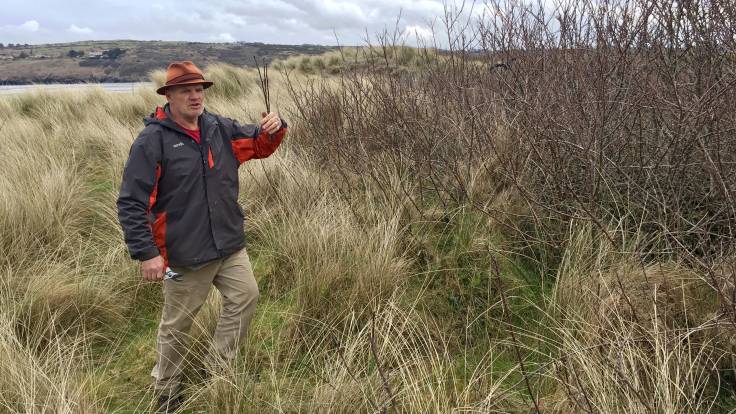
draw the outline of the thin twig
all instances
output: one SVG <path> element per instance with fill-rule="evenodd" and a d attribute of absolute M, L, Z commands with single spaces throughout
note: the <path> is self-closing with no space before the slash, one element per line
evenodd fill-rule
<path fill-rule="evenodd" d="M 382 381 L 383 387 L 388 396 L 387 400 L 382 404 L 382 408 L 381 410 L 384 414 L 388 412 L 387 408 L 386 403 L 391 403 L 393 409 L 393 405 L 394 395 L 390 387 L 387 376 L 384 371 L 380 363 L 378 356 L 376 343 L 375 338 L 375 316 L 373 314 L 371 324 L 370 350 Z"/>
<path fill-rule="evenodd" d="M 263 73 L 262 73 L 260 64 L 259 64 L 255 55 L 253 57 L 255 65 L 258 71 L 261 91 L 263 95 L 267 113 L 270 113 L 270 97 L 268 81 L 268 72 L 267 74 L 268 67 L 266 64 L 264 58 L 262 61 L 264 68 Z"/>
<path fill-rule="evenodd" d="M 339 342 L 336 342 L 336 347 L 339 358 L 345 368 L 347 373 L 356 384 L 362 389 L 362 387 L 360 387 L 360 383 L 347 362 L 347 359 L 345 358 L 344 351 L 342 347 Z M 378 407 L 376 403 L 364 392 L 366 399 L 376 412 L 378 411 Z"/>
<path fill-rule="evenodd" d="M 262 61 L 264 69 L 262 74 L 260 66 L 255 55 L 253 56 L 254 62 L 258 71 L 260 83 L 260 88 L 262 92 L 264 98 L 264 102 L 266 107 L 266 114 L 270 113 L 270 97 L 268 77 L 268 67 L 264 58 Z M 275 194 L 279 201 L 283 205 L 283 200 L 282 200 L 263 163 L 261 160 L 261 166 L 263 170 L 265 177 Z"/>
<path fill-rule="evenodd" d="M 491 256 L 495 276 L 503 308 L 503 312 L 506 317 L 516 357 L 529 394 L 533 402 L 536 414 L 542 414 L 536 398 L 533 392 L 524 364 L 519 348 L 518 341 L 516 337 L 514 327 L 511 318 L 510 310 L 508 306 L 505 292 L 500 273 L 499 267 L 495 257 Z"/>

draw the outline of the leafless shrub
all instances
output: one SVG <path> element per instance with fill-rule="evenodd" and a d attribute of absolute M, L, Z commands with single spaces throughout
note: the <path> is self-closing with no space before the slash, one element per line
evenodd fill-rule
<path fill-rule="evenodd" d="M 599 2 L 563 0 L 533 3 L 490 0 L 446 11 L 442 36 L 435 36 L 435 49 L 417 49 L 439 55 L 418 72 L 396 70 L 377 59 L 369 66 L 343 72 L 330 84 L 316 80 L 290 86 L 294 97 L 300 144 L 320 156 L 322 168 L 341 180 L 342 192 L 362 191 L 358 177 L 365 178 L 407 200 L 419 216 L 434 208 L 472 206 L 514 233 L 524 246 L 540 246 L 554 266 L 570 241 L 567 230 L 572 222 L 587 222 L 618 251 L 631 255 L 631 266 L 623 270 L 629 278 L 612 277 L 619 285 L 620 296 L 608 298 L 617 304 L 616 318 L 624 317 L 627 299 L 634 293 L 646 297 L 663 284 L 649 283 L 646 276 L 686 275 L 695 279 L 719 307 L 713 316 L 720 328 L 733 332 L 734 310 L 733 234 L 736 223 L 734 198 L 736 72 L 735 47 L 736 8 L 732 3 L 617 0 Z M 406 178 L 389 190 L 372 168 L 379 163 Z M 393 39 L 383 35 L 375 48 L 391 48 Z M 643 329 L 653 340 L 659 337 L 650 323 Z M 661 312 L 674 302 L 656 300 Z M 657 270 L 656 263 L 673 263 L 675 267 Z M 649 401 L 636 410 L 647 411 L 656 403 Z M 644 359 L 648 350 L 631 348 Z M 667 335 L 679 333 L 657 324 Z"/>
<path fill-rule="evenodd" d="M 654 236 L 647 243 L 666 253 L 683 250 L 698 257 L 717 255 L 729 249 L 736 209 L 733 204 L 734 126 L 734 8 L 732 4 L 628 1 L 582 2 L 564 0 L 536 5 L 489 1 L 474 6 L 483 11 L 481 18 L 462 20 L 462 11 L 448 11 L 444 21 L 448 39 L 438 41 L 444 49 L 419 49 L 415 54 L 439 53 L 443 58 L 429 60 L 425 71 L 413 73 L 382 69 L 380 58 L 367 68 L 341 73 L 337 88 L 315 80 L 293 89 L 302 139 L 318 149 L 324 161 L 339 170 L 363 175 L 375 159 L 411 174 L 420 192 L 405 195 L 425 202 L 426 196 L 445 205 L 472 202 L 491 214 L 488 201 L 504 187 L 514 186 L 542 215 L 565 221 L 578 217 L 600 223 L 619 219 Z M 375 48 L 391 50 L 394 39 L 383 35 Z M 472 178 L 488 184 L 476 193 L 470 191 L 469 182 Z"/>

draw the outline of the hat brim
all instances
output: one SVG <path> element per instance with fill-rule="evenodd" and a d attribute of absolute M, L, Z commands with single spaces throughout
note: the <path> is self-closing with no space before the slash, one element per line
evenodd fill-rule
<path fill-rule="evenodd" d="M 190 85 L 194 85 L 199 84 L 203 85 L 203 88 L 206 89 L 213 85 L 212 81 L 203 80 L 199 79 L 193 79 L 195 80 L 188 81 L 172 84 L 162 86 L 156 90 L 156 93 L 160 95 L 165 95 L 167 89 L 173 87 L 177 86 Z"/>

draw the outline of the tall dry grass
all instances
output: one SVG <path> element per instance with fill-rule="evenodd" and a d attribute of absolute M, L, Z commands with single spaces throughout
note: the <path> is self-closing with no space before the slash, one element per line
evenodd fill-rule
<path fill-rule="evenodd" d="M 384 42 L 349 57 L 361 64 L 341 66 L 331 77 L 285 70 L 272 75 L 272 104 L 291 124 L 290 136 L 274 156 L 241 166 L 240 183 L 250 253 L 263 296 L 240 359 L 202 379 L 210 339 L 219 311 L 219 295 L 214 291 L 195 322 L 186 381 L 187 409 L 193 412 L 519 412 L 640 413 L 727 412 L 734 411 L 733 273 L 726 239 L 716 249 L 687 248 L 705 229 L 729 230 L 729 192 L 712 186 L 729 182 L 728 138 L 733 107 L 725 104 L 731 93 L 721 88 L 731 75 L 701 78 L 718 88 L 685 95 L 689 99 L 721 90 L 712 100 L 722 113 L 717 118 L 678 118 L 678 129 L 658 136 L 651 127 L 633 136 L 627 106 L 605 94 L 593 95 L 591 76 L 631 60 L 628 53 L 663 58 L 635 41 L 625 53 L 605 42 L 581 38 L 575 47 L 567 43 L 574 32 L 540 27 L 535 7 L 487 2 L 488 18 L 464 27 L 478 36 L 466 37 L 450 14 L 444 22 L 451 48 L 443 51 L 410 49 Z M 6 412 L 134 412 L 147 409 L 152 399 L 146 376 L 155 357 L 154 339 L 160 294 L 158 285 L 141 283 L 136 264 L 128 259 L 113 207 L 125 157 L 145 115 L 164 100 L 149 90 L 118 96 L 98 90 L 89 92 L 38 92 L 0 98 L 0 229 L 0 407 Z M 206 69 L 216 85 L 207 91 L 207 110 L 248 122 L 257 120 L 263 107 L 255 71 L 218 65 Z M 713 170 L 691 161 L 684 164 L 687 203 L 675 202 L 662 182 L 674 164 L 647 164 L 673 140 L 683 145 L 704 127 L 720 142 L 701 144 L 697 157 L 716 154 L 724 164 Z M 605 40 L 618 39 L 631 21 L 608 19 L 621 3 L 576 8 L 564 1 L 554 8 L 558 22 L 575 16 L 593 24 L 600 15 L 609 25 L 589 26 Z M 633 165 L 630 151 L 615 164 L 595 131 L 615 132 L 614 143 L 640 142 L 643 157 Z M 564 83 L 549 81 L 569 75 L 584 97 L 598 96 L 598 105 L 575 106 Z M 643 180 L 652 184 L 652 199 L 633 191 L 622 205 L 619 188 L 636 188 Z M 689 233 L 674 229 L 701 212 L 707 225 Z M 338 67 L 335 53 L 299 65 Z M 691 202 L 706 187 L 716 210 Z M 670 210 L 679 214 L 659 227 L 644 224 Z M 691 48 L 681 64 L 690 69 L 701 49 Z M 730 60 L 705 60 L 703 65 L 728 69 Z M 682 23 L 693 17 L 674 13 L 668 21 Z M 726 26 L 696 27 L 701 36 Z M 640 108 L 645 122 L 663 120 Z M 627 68 L 622 79 L 636 80 L 637 72 Z M 599 158 L 583 156 L 588 143 Z M 625 55 L 625 61 L 590 59 Z M 411 71 L 396 69 L 422 59 Z M 152 74 L 154 82 L 162 83 L 163 71 Z M 557 117 L 577 135 L 552 122 Z M 683 84 L 665 84 L 674 94 Z M 628 83 L 636 91 L 652 86 Z M 650 104 L 663 105 L 662 94 Z M 563 56 L 571 67 L 558 66 Z"/>
<path fill-rule="evenodd" d="M 280 71 L 293 72 L 302 74 L 335 75 L 343 71 L 359 70 L 369 68 L 376 68 L 397 71 L 411 71 L 422 70 L 435 61 L 441 59 L 441 55 L 436 48 L 417 48 L 408 46 L 404 43 L 408 40 L 404 37 L 400 39 L 392 39 L 396 43 L 388 42 L 377 45 L 369 44 L 363 47 L 341 47 L 337 50 L 314 56 L 306 55 L 298 55 L 275 61 L 271 64 L 272 68 Z"/>
<path fill-rule="evenodd" d="M 345 317 L 309 321 L 313 326 L 310 334 L 299 339 L 306 352 L 300 356 L 292 349 L 279 349 L 268 358 L 258 380 L 251 368 L 237 364 L 221 372 L 205 384 L 193 389 L 194 398 L 189 407 L 197 411 L 229 413 L 274 411 L 283 412 L 348 412 L 357 410 L 368 412 L 450 412 L 454 410 L 465 412 L 507 412 L 520 410 L 526 405 L 515 395 L 503 395 L 503 382 L 512 372 L 493 369 L 497 357 L 495 348 L 487 349 L 473 370 L 459 372 L 456 367 L 458 355 L 451 355 L 449 339 L 432 321 L 410 306 L 401 305 L 394 297 L 386 299 L 367 324 L 357 311 Z M 252 338 L 246 347 L 245 361 L 256 358 L 256 348 L 267 345 Z M 295 314 L 287 317 L 301 320 L 305 315 Z M 289 342 L 282 342 L 280 346 L 288 346 Z"/>
<path fill-rule="evenodd" d="M 554 390 L 546 400 L 553 412 L 622 412 L 630 413 L 667 412 L 697 413 L 713 411 L 720 378 L 711 374 L 730 356 L 730 347 L 723 347 L 730 341 L 714 334 L 718 305 L 717 293 L 707 285 L 705 278 L 680 264 L 672 263 L 651 263 L 644 265 L 629 253 L 618 251 L 608 239 L 595 233 L 590 223 L 571 226 L 570 242 L 558 274 L 554 295 L 547 306 L 554 339 L 559 357 L 547 376 Z"/>

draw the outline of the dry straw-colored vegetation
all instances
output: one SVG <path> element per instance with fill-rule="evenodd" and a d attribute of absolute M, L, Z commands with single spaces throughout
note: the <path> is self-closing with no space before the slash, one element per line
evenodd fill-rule
<path fill-rule="evenodd" d="M 220 301 L 215 291 L 197 317 L 186 375 L 187 413 L 300 412 L 698 413 L 736 411 L 736 327 L 733 240 L 736 206 L 733 201 L 736 112 L 734 33 L 736 9 L 729 3 L 607 2 L 562 2 L 533 6 L 488 1 L 482 18 L 465 22 L 463 11 L 448 12 L 439 42 L 445 49 L 410 49 L 384 34 L 372 47 L 271 65 L 272 104 L 291 122 L 290 137 L 272 158 L 243 165 L 240 175 L 249 246 L 262 296 L 251 334 L 235 366 L 200 377 Z M 143 412 L 153 400 L 148 373 L 154 363 L 160 285 L 143 283 L 125 250 L 114 207 L 123 164 L 143 117 L 162 101 L 152 90 L 119 95 L 97 90 L 89 92 L 37 92 L 0 98 L 0 412 L 21 413 Z M 207 109 L 248 122 L 256 119 L 262 108 L 256 72 L 219 65 L 206 68 L 216 86 L 207 91 Z M 160 84 L 162 71 L 151 75 Z"/>

